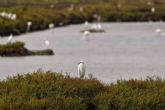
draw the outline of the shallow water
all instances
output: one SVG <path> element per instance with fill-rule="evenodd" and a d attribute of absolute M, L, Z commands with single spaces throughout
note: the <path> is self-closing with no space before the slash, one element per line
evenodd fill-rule
<path fill-rule="evenodd" d="M 14 38 L 13 40 L 17 40 L 21 41 L 26 42 L 26 47 L 33 50 L 44 49 L 48 48 L 44 45 L 44 40 L 47 39 L 51 42 L 49 48 L 54 50 L 55 54 L 54 56 L 38 56 L 16 57 L 0 57 L 0 75 L 1 79 L 18 73 L 26 73 L 35 71 L 41 67 L 44 71 L 49 70 L 66 73 L 67 71 L 72 76 L 78 76 L 77 69 L 77 64 L 80 60 L 84 60 L 87 68 L 86 75 L 87 78 L 89 73 L 92 73 L 94 77 L 104 82 L 114 82 L 118 79 L 126 79 L 135 78 L 142 79 L 148 76 L 157 76 L 165 78 L 165 35 L 160 35 L 153 31 L 157 28 L 161 28 L 165 31 L 165 23 L 159 23 L 102 23 L 103 27 L 106 32 L 104 33 L 90 34 L 89 41 L 85 41 L 81 39 L 82 35 L 83 34 L 79 32 L 86 27 L 83 24 L 79 25 L 72 25 L 65 27 L 25 34 Z M 7 38 L 0 38 L 0 43 L 7 43 Z"/>

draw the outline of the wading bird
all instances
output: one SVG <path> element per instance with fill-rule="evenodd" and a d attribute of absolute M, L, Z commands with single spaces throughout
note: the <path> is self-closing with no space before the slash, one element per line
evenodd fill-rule
<path fill-rule="evenodd" d="M 158 28 L 156 29 L 155 30 L 156 33 L 161 33 L 162 31 L 162 29 Z"/>
<path fill-rule="evenodd" d="M 86 31 L 83 32 L 83 36 L 87 37 L 88 36 L 90 35 L 90 32 L 86 30 Z"/>
<path fill-rule="evenodd" d="M 27 27 L 26 32 L 29 32 L 32 25 L 32 22 L 30 21 L 27 22 Z"/>
<path fill-rule="evenodd" d="M 49 40 L 45 40 L 45 45 L 48 47 L 50 44 Z"/>
<path fill-rule="evenodd" d="M 156 13 L 154 12 L 156 11 L 154 7 L 152 7 L 151 10 L 152 13 Z"/>
<path fill-rule="evenodd" d="M 86 26 L 90 25 L 89 24 L 88 20 L 87 22 L 86 20 L 84 24 L 86 25 L 84 26 Z"/>
<path fill-rule="evenodd" d="M 156 30 L 155 28 L 155 32 L 159 34 L 160 36 L 164 36 L 165 34 L 161 28 L 157 28 Z"/>
<path fill-rule="evenodd" d="M 91 40 L 89 38 L 90 32 L 86 30 L 86 31 L 83 32 L 83 35 L 81 39 L 87 41 Z"/>
<path fill-rule="evenodd" d="M 11 43 L 13 38 L 13 34 L 10 34 L 9 38 L 8 36 L 8 42 Z"/>
<path fill-rule="evenodd" d="M 49 29 L 54 28 L 54 24 L 52 23 L 49 24 Z"/>
<path fill-rule="evenodd" d="M 80 78 L 82 78 L 83 79 L 85 75 L 86 68 L 84 62 L 81 60 L 78 64 L 78 71 Z"/>

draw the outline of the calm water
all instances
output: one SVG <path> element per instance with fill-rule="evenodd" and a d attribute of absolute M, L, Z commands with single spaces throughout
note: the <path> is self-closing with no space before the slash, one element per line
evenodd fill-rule
<path fill-rule="evenodd" d="M 104 33 L 91 34 L 89 41 L 81 40 L 81 35 L 80 31 L 86 27 L 83 25 L 73 25 L 65 27 L 48 30 L 40 32 L 37 32 L 21 35 L 13 39 L 21 41 L 26 42 L 26 47 L 33 50 L 44 49 L 48 48 L 44 45 L 44 40 L 47 39 L 51 42 L 49 48 L 54 49 L 55 55 L 53 56 L 45 56 L 11 57 L 0 57 L 0 75 L 1 79 L 14 74 L 21 73 L 33 72 L 40 68 L 44 70 L 49 70 L 66 73 L 67 71 L 72 76 L 78 76 L 77 71 L 77 64 L 80 60 L 84 60 L 86 64 L 87 68 L 87 74 L 91 73 L 100 80 L 104 82 L 113 82 L 119 79 L 141 78 L 145 78 L 148 76 L 159 76 L 165 78 L 165 36 L 161 36 L 153 31 L 157 28 L 161 28 L 165 31 L 165 23 L 103 23 L 102 25 L 106 32 Z M 7 43 L 7 38 L 0 38 L 0 43 Z M 88 77 L 88 75 L 85 76 Z"/>

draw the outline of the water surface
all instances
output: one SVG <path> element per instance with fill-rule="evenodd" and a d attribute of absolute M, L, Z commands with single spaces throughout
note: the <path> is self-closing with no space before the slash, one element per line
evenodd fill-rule
<path fill-rule="evenodd" d="M 158 28 L 165 30 L 165 23 L 102 23 L 103 27 L 106 32 L 104 33 L 90 34 L 90 40 L 88 41 L 81 40 L 82 35 L 83 34 L 79 32 L 86 27 L 83 24 L 79 25 L 72 25 L 65 27 L 58 28 L 21 35 L 13 39 L 21 41 L 26 42 L 26 47 L 33 50 L 45 49 L 47 48 L 44 43 L 44 40 L 47 39 L 51 42 L 49 48 L 54 49 L 55 55 L 53 56 L 38 56 L 16 57 L 0 57 L 0 79 L 19 73 L 26 73 L 35 71 L 41 67 L 44 71 L 49 70 L 66 73 L 67 71 L 72 76 L 78 76 L 77 69 L 77 64 L 80 60 L 84 60 L 87 67 L 86 77 L 88 77 L 87 74 L 91 73 L 100 80 L 104 82 L 113 82 L 118 79 L 122 79 L 139 78 L 137 79 L 145 78 L 148 76 L 157 76 L 165 78 L 165 36 L 154 32 L 155 29 Z M 0 38 L 0 43 L 7 43 L 7 38 Z"/>

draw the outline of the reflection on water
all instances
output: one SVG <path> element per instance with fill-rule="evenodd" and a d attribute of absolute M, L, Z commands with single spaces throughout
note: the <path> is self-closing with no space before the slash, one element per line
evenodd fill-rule
<path fill-rule="evenodd" d="M 27 48 L 32 49 L 46 49 L 45 43 L 45 39 L 49 40 L 50 45 L 48 46 L 54 50 L 55 54 L 54 56 L 41 56 L 19 57 L 0 57 L 0 72 L 1 78 L 5 78 L 6 76 L 18 73 L 25 73 L 35 71 L 40 68 L 44 70 L 49 70 L 61 72 L 69 72 L 71 76 L 78 76 L 77 71 L 77 64 L 81 59 L 85 61 L 87 68 L 87 74 L 91 73 L 100 80 L 106 82 L 110 82 L 118 80 L 116 79 L 144 78 L 155 75 L 165 78 L 165 37 L 154 31 L 155 29 L 160 28 L 165 31 L 165 23 L 103 23 L 102 25 L 106 32 L 104 33 L 91 34 L 88 42 L 80 40 L 82 36 L 80 32 L 84 27 L 84 25 L 75 25 L 38 32 L 25 34 L 15 38 L 12 40 L 19 40 L 27 43 L 26 44 Z M 0 43 L 7 43 L 7 38 L 0 38 Z"/>

